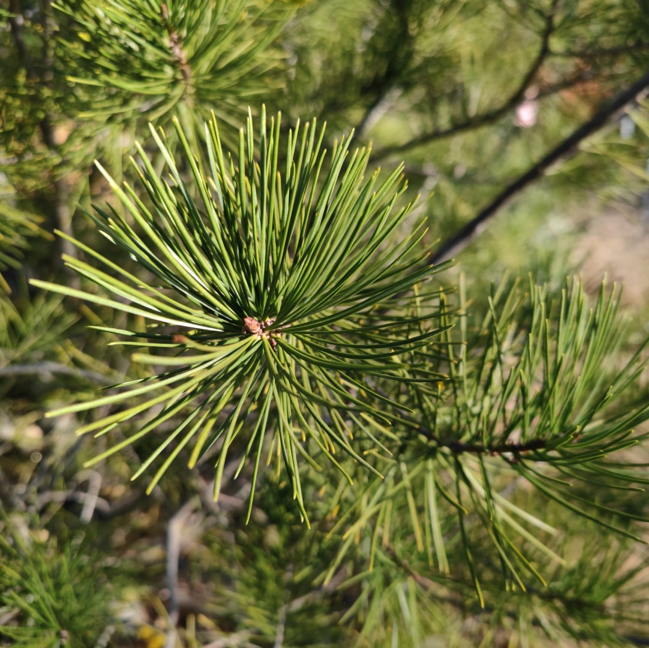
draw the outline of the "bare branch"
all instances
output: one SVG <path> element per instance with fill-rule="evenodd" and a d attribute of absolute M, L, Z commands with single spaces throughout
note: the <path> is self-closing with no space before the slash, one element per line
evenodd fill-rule
<path fill-rule="evenodd" d="M 455 454 L 483 454 L 496 455 L 505 454 L 520 455 L 520 454 L 537 452 L 544 449 L 546 445 L 546 441 L 540 439 L 536 439 L 523 444 L 507 442 L 499 445 L 485 446 L 481 444 L 463 443 L 459 441 L 439 439 L 429 431 L 423 428 L 419 428 L 419 432 L 436 443 L 440 447 L 446 448 Z"/>
<path fill-rule="evenodd" d="M 546 25 L 542 35 L 541 46 L 534 60 L 517 88 L 501 106 L 480 115 L 474 116 L 445 128 L 436 129 L 426 134 L 421 135 L 406 143 L 377 151 L 373 156 L 373 160 L 380 160 L 392 155 L 405 152 L 433 141 L 449 137 L 465 131 L 479 128 L 497 121 L 517 106 L 524 97 L 526 91 L 541 67 L 545 59 L 550 53 L 549 45 L 551 36 L 554 30 L 554 20 L 559 0 L 554 0 L 550 11 L 546 17 Z"/>
<path fill-rule="evenodd" d="M 566 138 L 521 176 L 503 190 L 473 219 L 461 228 L 430 255 L 428 260 L 430 264 L 436 264 L 448 259 L 464 249 L 494 215 L 512 198 L 532 183 L 542 177 L 549 167 L 575 152 L 579 144 L 601 128 L 612 118 L 649 89 L 649 72 L 648 72 L 629 88 L 619 94 L 608 104 Z"/>

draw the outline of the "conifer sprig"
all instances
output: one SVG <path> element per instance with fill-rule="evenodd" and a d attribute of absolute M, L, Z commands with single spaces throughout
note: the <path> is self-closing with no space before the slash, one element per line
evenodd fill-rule
<path fill-rule="evenodd" d="M 64 15 L 61 42 L 70 58 L 70 81 L 93 89 L 100 94 L 92 97 L 92 106 L 84 99 L 80 117 L 105 123 L 107 119 L 119 123 L 146 120 L 163 125 L 173 116 L 179 117 L 190 141 L 200 134 L 203 121 L 213 109 L 221 122 L 237 126 L 245 116 L 246 107 L 255 95 L 263 93 L 267 96 L 279 79 L 274 73 L 281 59 L 281 52 L 272 45 L 294 10 L 289 4 L 272 0 L 218 0 L 211 2 L 196 0 L 60 0 L 55 6 Z"/>
<path fill-rule="evenodd" d="M 123 189 L 99 166 L 130 219 L 112 207 L 92 217 L 103 234 L 153 276 L 156 282 L 142 280 L 79 241 L 68 239 L 109 273 L 79 259 L 64 257 L 70 267 L 117 299 L 41 281 L 32 284 L 148 319 L 147 331 L 98 328 L 127 338 L 120 345 L 150 349 L 133 355 L 135 361 L 163 368 L 155 377 L 123 383 L 117 393 L 56 410 L 50 416 L 124 403 L 127 407 L 77 430 L 101 435 L 161 404 L 164 408 L 132 435 L 92 461 L 101 460 L 142 437 L 170 418 L 179 424 L 141 465 L 136 477 L 158 460 L 163 462 L 148 488 L 152 489 L 182 449 L 193 441 L 190 467 L 219 440 L 214 495 L 217 499 L 228 450 L 238 436 L 245 437 L 240 471 L 248 457 L 254 460 L 253 484 L 272 429 L 271 451 L 284 461 L 302 514 L 306 518 L 300 484 L 298 454 L 316 470 L 320 469 L 313 455 L 317 449 L 351 479 L 334 455 L 340 449 L 375 472 L 352 440 L 353 433 L 384 450 L 364 420 L 378 418 L 386 425 L 399 414 L 382 412 L 390 399 L 371 390 L 363 377 L 403 380 L 404 365 L 394 357 L 425 345 L 441 330 L 430 326 L 409 337 L 401 320 L 387 317 L 366 327 L 367 313 L 378 306 L 389 309 L 391 297 L 403 302 L 403 292 L 442 269 L 422 264 L 422 251 L 416 248 L 425 230 L 416 225 L 410 235 L 395 243 L 396 230 L 409 214 L 410 204 L 398 205 L 406 186 L 399 167 L 381 182 L 378 171 L 363 179 L 370 153 L 366 148 L 349 154 L 350 137 L 342 137 L 328 157 L 315 121 L 290 131 L 285 148 L 281 140 L 279 116 L 268 124 L 262 115 L 257 157 L 252 117 L 240 132 L 239 157 L 224 156 L 215 117 L 206 126 L 210 169 L 202 169 L 177 120 L 173 122 L 183 151 L 182 159 L 173 160 L 162 132 L 151 131 L 169 172 L 168 180 L 159 175 L 139 145 L 140 163 L 133 163 L 147 197 L 125 184 Z M 370 405 L 361 396 L 373 393 L 380 405 Z M 184 180 L 182 168 L 187 168 L 192 182 Z M 345 412 L 357 426 L 352 433 Z M 287 162 L 279 168 L 280 149 Z M 406 380 L 431 379 L 421 374 Z"/>
<path fill-rule="evenodd" d="M 87 543 L 81 545 L 80 538 L 60 542 L 39 540 L 25 528 L 17 527 L 6 518 L 3 511 L 0 541 L 0 608 L 3 612 L 0 628 L 0 641 L 10 640 L 12 646 L 27 648 L 51 648 L 63 646 L 78 648 L 96 644 L 103 630 L 111 621 L 109 610 L 111 590 L 117 583 L 108 580 L 105 567 L 98 564 L 98 556 L 89 553 Z"/>
<path fill-rule="evenodd" d="M 25 256 L 25 250 L 29 249 L 31 238 L 38 236 L 53 240 L 55 239 L 50 233 L 45 231 L 41 226 L 43 218 L 35 214 L 18 209 L 10 205 L 4 196 L 0 196 L 0 273 L 10 268 L 19 269 Z M 0 289 L 11 293 L 10 287 L 4 277 L 0 274 Z"/>
<path fill-rule="evenodd" d="M 618 361 L 626 323 L 618 316 L 620 291 L 603 286 L 593 308 L 578 281 L 571 283 L 554 299 L 545 287 L 531 285 L 528 293 L 505 283 L 489 297 L 485 319 L 473 321 L 462 299 L 460 324 L 451 330 L 445 327 L 450 309 L 442 295 L 441 317 L 442 336 L 426 348 L 413 350 L 409 367 L 434 362 L 438 370 L 447 370 L 451 379 L 445 384 L 408 383 L 404 402 L 415 415 L 405 412 L 401 418 L 409 427 L 394 426 L 392 432 L 402 440 L 401 451 L 382 463 L 384 479 L 378 480 L 367 474 L 365 487 L 357 487 L 350 503 L 332 502 L 344 511 L 329 534 L 343 536 L 339 556 L 328 572 L 329 579 L 350 549 L 352 538 L 364 531 L 371 537 L 369 559 L 371 567 L 381 546 L 401 545 L 412 537 L 417 551 L 425 553 L 440 573 L 450 573 L 447 543 L 461 542 L 477 595 L 484 605 L 479 564 L 486 548 L 474 540 L 477 532 L 492 549 L 508 589 L 525 590 L 534 579 L 546 586 L 540 565 L 526 557 L 523 546 L 535 547 L 549 562 L 564 563 L 547 541 L 562 534 L 541 512 L 515 503 L 507 492 L 516 478 L 536 490 L 540 497 L 619 535 L 645 542 L 631 525 L 635 522 L 649 522 L 647 515 L 620 500 L 614 504 L 590 495 L 593 487 L 640 498 L 649 482 L 640 464 L 623 452 L 646 440 L 647 432 L 640 427 L 649 419 L 649 405 L 632 391 L 649 360 L 646 351 L 649 339 L 623 364 Z M 411 523 L 405 528 L 397 526 L 405 510 Z"/>

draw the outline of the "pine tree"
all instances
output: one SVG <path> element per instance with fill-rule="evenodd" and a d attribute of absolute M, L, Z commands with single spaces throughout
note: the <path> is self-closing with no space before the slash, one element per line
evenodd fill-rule
<path fill-rule="evenodd" d="M 641 319 L 630 318 L 621 285 L 580 279 L 568 252 L 578 236 L 565 225 L 558 238 L 542 225 L 548 211 L 574 212 L 576 187 L 635 209 L 646 191 L 648 20 L 643 5 L 595 0 L 512 2 L 329 0 L 11 0 L 0 33 L 0 167 L 0 646 L 625 646 L 647 643 L 645 552 L 649 332 Z M 503 219 L 492 218 L 510 199 L 518 199 Z"/>

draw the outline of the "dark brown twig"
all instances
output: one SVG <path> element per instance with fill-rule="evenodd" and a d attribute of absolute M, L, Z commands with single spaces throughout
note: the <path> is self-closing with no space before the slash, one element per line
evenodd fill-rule
<path fill-rule="evenodd" d="M 445 441 L 439 439 L 426 430 L 420 428 L 420 432 L 439 446 L 450 450 L 455 454 L 483 454 L 498 455 L 507 453 L 515 455 L 531 452 L 535 452 L 545 448 L 546 442 L 540 439 L 533 440 L 526 443 L 504 443 L 499 445 L 489 446 L 485 446 L 481 444 L 465 443 L 453 440 Z"/>
<path fill-rule="evenodd" d="M 437 264 L 452 257 L 465 248 L 484 227 L 489 219 L 493 217 L 509 200 L 535 181 L 543 176 L 552 165 L 575 152 L 580 143 L 600 129 L 629 104 L 633 102 L 649 88 L 649 71 L 629 88 L 619 94 L 608 104 L 566 138 L 521 176 L 505 188 L 473 219 L 461 228 L 428 257 L 429 264 Z"/>
<path fill-rule="evenodd" d="M 542 35 L 541 46 L 534 60 L 519 85 L 501 106 L 480 115 L 474 116 L 445 128 L 436 129 L 426 134 L 421 135 L 406 143 L 392 147 L 385 148 L 374 153 L 373 157 L 375 161 L 383 159 L 391 155 L 405 152 L 433 141 L 449 137 L 467 130 L 472 130 L 488 125 L 497 121 L 516 107 L 524 97 L 526 91 L 537 74 L 550 51 L 550 38 L 554 30 L 554 20 L 559 0 L 554 0 L 551 8 L 546 17 L 546 25 Z"/>

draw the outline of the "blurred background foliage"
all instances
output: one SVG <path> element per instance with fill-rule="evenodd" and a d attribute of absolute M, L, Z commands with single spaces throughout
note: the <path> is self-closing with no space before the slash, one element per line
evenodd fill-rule
<path fill-rule="evenodd" d="M 237 457 L 225 465 L 223 493 L 217 505 L 211 501 L 213 469 L 203 461 L 192 472 L 175 463 L 149 497 L 132 475 L 155 446 L 148 440 L 88 469 L 84 463 L 107 448 L 108 440 L 75 436 L 87 413 L 45 419 L 46 410 L 95 397 L 100 388 L 148 375 L 114 344 L 118 338 L 86 326 L 125 328 L 128 315 L 28 288 L 27 277 L 90 287 L 63 266 L 59 254 L 79 255 L 54 229 L 72 235 L 105 255 L 113 252 L 81 210 L 113 200 L 91 161 L 98 159 L 116 178 L 130 180 L 127 159 L 139 140 L 159 170 L 163 167 L 145 127 L 150 120 L 175 144 L 171 118 L 179 117 L 199 156 L 205 155 L 203 119 L 215 111 L 228 148 L 235 147 L 247 111 L 282 110 L 285 126 L 312 117 L 328 122 L 327 145 L 354 128 L 357 142 L 373 145 L 372 164 L 390 172 L 403 159 L 411 197 L 422 196 L 415 212 L 429 221 L 423 246 L 431 252 L 570 134 L 649 70 L 649 2 L 642 0 L 129 0 L 9 0 L 0 9 L 0 622 L 0 645 L 169 647 L 284 646 L 649 646 L 646 548 L 567 511 L 515 474 L 497 482 L 501 492 L 520 509 L 542 513 L 559 532 L 543 536 L 543 547 L 562 558 L 542 573 L 548 585 L 506 590 L 484 526 L 472 510 L 460 531 L 454 514 L 441 520 L 445 559 L 413 527 L 411 509 L 424 506 L 404 493 L 387 502 L 399 515 L 390 535 L 367 525 L 337 524 L 354 498 L 342 483 L 307 471 L 301 477 L 314 525 L 310 531 L 293 516 L 290 488 L 285 476 L 261 475 L 250 524 L 245 525 L 250 479 L 233 480 Z M 465 298 L 477 323 L 490 311 L 486 295 L 507 276 L 526 287 L 528 274 L 558 298 L 566 276 L 581 273 L 586 291 L 596 297 L 603 275 L 625 286 L 621 304 L 631 323 L 617 354 L 626 361 L 649 332 L 649 102 L 641 95 L 507 204 L 457 257 L 460 262 L 440 279 L 452 294 L 464 276 Z M 593 482 L 574 488 L 580 496 L 643 518 L 649 515 L 648 498 Z M 533 566 L 548 562 L 532 525 L 519 545 Z M 462 536 L 473 546 L 485 605 L 480 607 Z M 621 452 L 644 475 L 649 459 L 645 443 Z M 628 402 L 647 403 L 646 374 L 626 396 Z M 110 433 L 119 443 L 134 431 L 126 426 Z M 522 332 L 533 328 L 526 310 L 518 318 Z M 645 527 L 632 532 L 649 541 Z"/>

